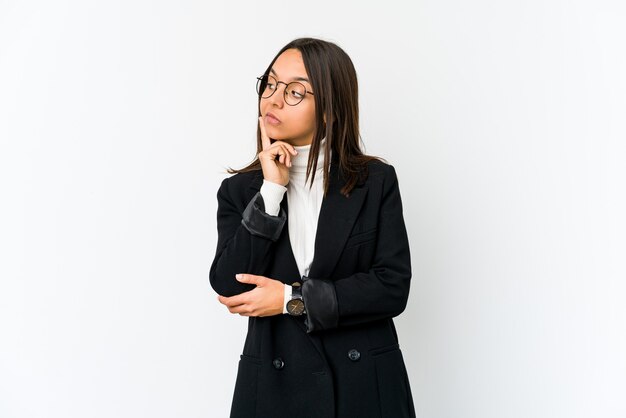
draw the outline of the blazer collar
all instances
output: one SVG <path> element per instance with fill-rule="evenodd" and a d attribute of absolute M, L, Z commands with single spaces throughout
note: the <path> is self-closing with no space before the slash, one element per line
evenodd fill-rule
<path fill-rule="evenodd" d="M 314 247 L 314 257 L 307 277 L 329 279 L 333 272 L 365 199 L 368 191 L 367 182 L 355 185 L 348 198 L 339 192 L 346 183 L 346 179 L 341 174 L 338 168 L 338 156 L 333 152 L 329 176 L 329 187 L 327 195 L 323 197 L 318 221 Z M 258 170 L 250 183 L 248 201 L 252 198 L 260 188 L 263 182 L 262 170 Z M 281 203 L 288 217 L 288 200 L 286 192 Z M 290 243 L 289 248 L 295 266 L 295 258 Z M 286 233 L 288 240 L 290 233 Z"/>

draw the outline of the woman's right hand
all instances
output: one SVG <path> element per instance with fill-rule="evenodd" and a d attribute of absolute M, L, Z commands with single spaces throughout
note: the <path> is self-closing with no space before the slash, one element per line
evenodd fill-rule
<path fill-rule="evenodd" d="M 283 141 L 276 141 L 272 144 L 266 132 L 263 117 L 259 116 L 259 121 L 261 133 L 262 147 L 262 151 L 257 154 L 262 167 L 264 179 L 285 186 L 289 183 L 289 167 L 291 167 L 291 156 L 298 153 L 291 144 Z"/>

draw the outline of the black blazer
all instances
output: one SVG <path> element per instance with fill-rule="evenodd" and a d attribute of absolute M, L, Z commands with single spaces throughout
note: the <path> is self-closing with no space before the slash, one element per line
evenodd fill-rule
<path fill-rule="evenodd" d="M 300 280 L 307 313 L 301 317 L 282 315 L 249 318 L 248 331 L 239 363 L 230 417 L 297 418 L 399 418 L 415 416 L 409 381 L 392 318 L 404 311 L 407 302 L 411 275 L 409 243 L 404 221 L 398 180 L 393 166 L 379 161 L 369 162 L 369 176 L 346 197 L 339 192 L 345 181 L 338 169 L 337 154 L 333 153 L 328 194 L 323 198 L 315 240 L 314 255 L 308 277 L 301 277 L 291 247 L 287 225 L 288 201 L 285 193 L 278 216 L 265 214 L 263 200 L 259 191 L 263 181 L 262 171 L 239 173 L 223 180 L 217 194 L 218 203 L 217 218 L 218 241 L 215 256 L 209 271 L 210 284 L 218 294 L 229 296 L 250 290 L 255 286 L 238 282 L 235 273 L 263 275 L 289 284 Z"/>

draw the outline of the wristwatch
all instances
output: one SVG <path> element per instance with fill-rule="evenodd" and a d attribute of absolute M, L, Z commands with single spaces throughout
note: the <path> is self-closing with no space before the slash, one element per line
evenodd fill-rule
<path fill-rule="evenodd" d="M 300 316 L 306 313 L 305 308 L 304 301 L 302 295 L 302 290 L 300 282 L 295 282 L 291 285 L 292 287 L 292 293 L 291 298 L 286 305 L 286 309 L 288 314 L 294 316 Z"/>

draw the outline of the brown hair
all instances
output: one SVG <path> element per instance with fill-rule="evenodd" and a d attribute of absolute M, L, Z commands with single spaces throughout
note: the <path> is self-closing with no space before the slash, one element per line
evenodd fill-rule
<path fill-rule="evenodd" d="M 295 48 L 301 52 L 304 65 L 313 88 L 316 112 L 316 125 L 309 155 L 305 183 L 311 174 L 311 187 L 317 166 L 320 143 L 326 137 L 326 145 L 324 159 L 324 196 L 328 189 L 330 157 L 330 148 L 333 152 L 333 158 L 337 158 L 339 169 L 347 181 L 341 193 L 347 196 L 357 183 L 364 181 L 368 174 L 367 163 L 372 160 L 385 161 L 379 157 L 367 155 L 362 152 L 359 125 L 358 86 L 356 71 L 349 56 L 336 44 L 316 38 L 305 37 L 295 39 L 283 47 L 276 55 L 263 74 L 267 76 L 275 61 L 285 50 Z M 239 170 L 228 168 L 230 174 L 247 172 L 262 169 L 257 155 L 262 151 L 261 131 L 257 123 L 257 150 L 255 160 L 244 168 Z M 324 113 L 329 124 L 324 122 Z M 261 96 L 259 95 L 259 117 Z"/>

